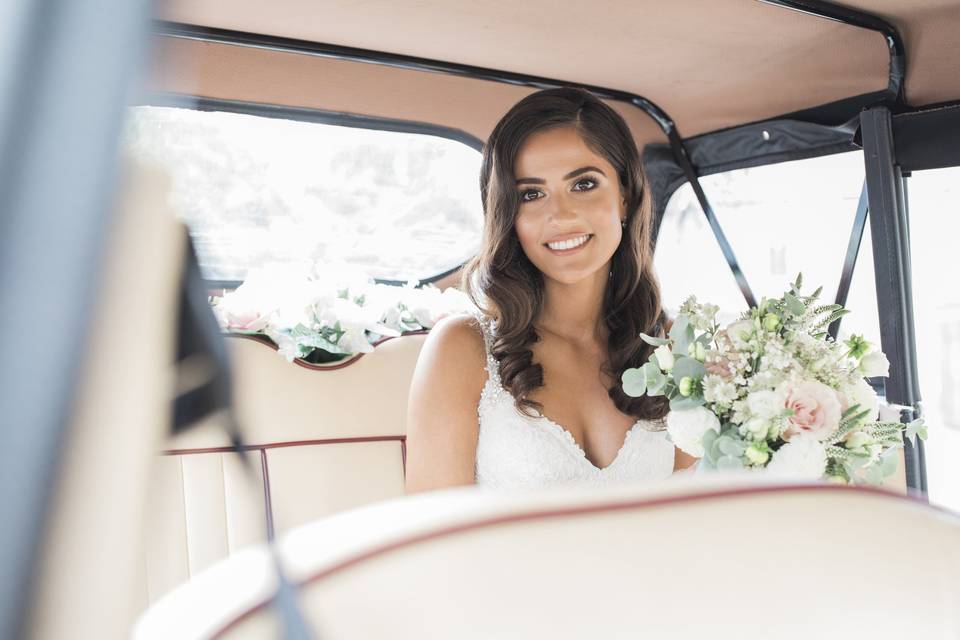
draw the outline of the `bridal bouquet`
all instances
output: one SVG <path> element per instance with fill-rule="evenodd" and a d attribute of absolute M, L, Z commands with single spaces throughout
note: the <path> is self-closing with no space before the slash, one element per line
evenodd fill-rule
<path fill-rule="evenodd" d="M 376 283 L 361 271 L 333 265 L 273 265 L 253 272 L 237 289 L 213 301 L 213 311 L 225 332 L 265 336 L 278 345 L 278 352 L 290 361 L 298 358 L 314 363 L 332 362 L 353 354 L 373 352 L 373 344 L 382 338 L 430 328 L 444 316 L 471 310 L 472 304 L 466 295 L 455 289 L 440 290 L 430 285 L 417 288 L 415 281 L 399 286 Z"/>
<path fill-rule="evenodd" d="M 892 421 L 879 421 L 879 399 L 864 377 L 887 376 L 889 364 L 884 354 L 857 335 L 836 343 L 826 332 L 829 324 L 848 312 L 839 305 L 816 305 L 820 289 L 808 296 L 801 295 L 802 277 L 779 299 L 765 299 L 735 322 L 721 329 L 717 322 L 718 307 L 690 298 L 683 304 L 666 338 L 641 335 L 655 350 L 645 365 L 623 372 L 623 389 L 629 396 L 666 396 L 671 403 L 666 428 L 675 446 L 700 459 L 702 469 L 765 469 L 770 473 L 808 479 L 824 479 L 837 482 L 878 484 L 895 472 L 903 435 L 925 439 L 927 433 L 920 419 L 908 425 Z"/>

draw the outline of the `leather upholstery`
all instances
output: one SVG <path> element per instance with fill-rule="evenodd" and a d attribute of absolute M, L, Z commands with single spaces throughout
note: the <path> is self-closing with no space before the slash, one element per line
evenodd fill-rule
<path fill-rule="evenodd" d="M 147 534 L 147 592 L 152 601 L 222 558 L 254 543 L 266 541 L 269 531 L 280 533 L 323 516 L 404 494 L 404 445 L 407 392 L 424 335 L 411 335 L 381 342 L 374 351 L 338 368 L 309 368 L 288 363 L 269 346 L 250 338 L 232 337 L 227 339 L 234 370 L 237 414 L 248 450 L 249 472 L 245 470 L 237 454 L 227 451 L 228 443 L 218 415 L 167 443 L 154 468 Z"/>
<path fill-rule="evenodd" d="M 880 639 L 956 637 L 960 632 L 955 606 L 960 600 L 960 518 L 898 493 L 830 484 L 786 484 L 749 476 L 683 476 L 652 485 L 503 493 L 471 487 L 412 495 L 331 517 L 291 532 L 279 545 L 285 571 L 300 587 L 300 601 L 312 630 L 326 638 L 581 638 L 585 637 L 778 638 L 870 637 Z M 221 637 L 235 639 L 281 636 L 272 608 L 265 606 L 275 589 L 275 576 L 266 550 L 254 548 L 218 565 L 158 602 L 137 623 L 135 639 Z"/>

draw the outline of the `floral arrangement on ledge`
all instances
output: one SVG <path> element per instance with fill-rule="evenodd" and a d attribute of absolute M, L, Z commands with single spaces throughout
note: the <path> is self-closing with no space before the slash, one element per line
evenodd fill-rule
<path fill-rule="evenodd" d="M 379 284 L 362 272 L 347 267 L 316 264 L 308 267 L 273 265 L 252 272 L 237 289 L 211 301 L 215 315 L 222 329 L 229 333 L 266 336 L 277 345 L 279 353 L 289 361 L 299 359 L 312 363 L 334 362 L 354 354 L 373 352 L 373 344 L 383 338 L 431 328 L 444 316 L 473 311 L 475 307 L 464 292 L 451 288 L 441 291 L 430 284 L 419 288 L 414 280 L 403 286 Z"/>
<path fill-rule="evenodd" d="M 896 471 L 902 438 L 927 438 L 921 419 L 908 424 L 880 418 L 880 400 L 864 377 L 888 376 L 887 357 L 857 334 L 839 343 L 827 334 L 828 325 L 848 312 L 839 305 L 817 305 L 820 289 L 810 295 L 801 294 L 801 276 L 780 299 L 765 299 L 724 329 L 717 322 L 718 307 L 689 298 L 680 309 L 666 338 L 641 336 L 656 349 L 644 366 L 627 370 L 622 378 L 624 392 L 632 396 L 666 396 L 671 403 L 667 421 L 669 437 L 680 449 L 701 460 L 698 467 L 705 470 L 762 470 L 778 476 L 856 484 L 879 484 Z"/>

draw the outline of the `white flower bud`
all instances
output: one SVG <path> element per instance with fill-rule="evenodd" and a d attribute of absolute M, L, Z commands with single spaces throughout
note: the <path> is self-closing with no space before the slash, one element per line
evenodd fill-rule
<path fill-rule="evenodd" d="M 765 464 L 770 459 L 770 454 L 766 450 L 758 448 L 756 445 L 752 445 L 745 450 L 745 456 L 750 463 L 757 466 Z"/>
<path fill-rule="evenodd" d="M 673 368 L 674 362 L 674 358 L 669 345 L 661 345 L 655 349 L 654 354 L 661 370 L 665 371 L 669 371 Z"/>
<path fill-rule="evenodd" d="M 755 417 L 748 420 L 744 425 L 746 431 L 756 439 L 765 439 L 766 436 L 769 430 L 770 422 L 759 417 Z"/>
<path fill-rule="evenodd" d="M 860 373 L 865 377 L 887 377 L 889 374 L 889 361 L 883 352 L 879 351 L 874 351 L 865 355 L 861 360 L 859 364 Z"/>

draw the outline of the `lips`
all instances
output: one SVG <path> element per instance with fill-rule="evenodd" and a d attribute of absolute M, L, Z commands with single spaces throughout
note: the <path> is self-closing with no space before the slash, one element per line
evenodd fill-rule
<path fill-rule="evenodd" d="M 579 233 L 581 234 L 567 234 L 551 239 L 549 243 L 544 243 L 544 247 L 552 254 L 557 255 L 566 255 L 577 252 L 587 245 L 593 239 L 593 234 Z"/>

